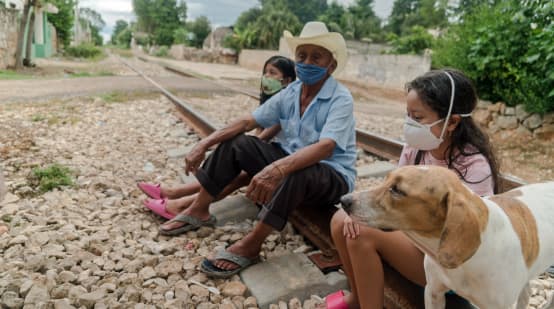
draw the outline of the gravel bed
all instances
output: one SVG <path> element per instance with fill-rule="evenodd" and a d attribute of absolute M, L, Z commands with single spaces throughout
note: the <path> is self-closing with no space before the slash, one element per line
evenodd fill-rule
<path fill-rule="evenodd" d="M 249 221 L 217 228 L 203 228 L 180 237 L 166 237 L 158 234 L 159 219 L 144 209 L 141 203 L 145 196 L 136 187 L 136 181 L 154 181 L 172 185 L 178 183 L 178 173 L 183 167 L 182 159 L 169 159 L 166 150 L 195 143 L 199 138 L 178 119 L 169 101 L 162 97 L 155 99 L 142 99 L 121 103 L 106 102 L 101 99 L 70 99 L 65 101 L 23 105 L 9 104 L 0 106 L 0 150 L 8 193 L 0 208 L 0 246 L 0 306 L 17 308 L 147 308 L 256 308 L 256 299 L 247 296 L 246 288 L 237 275 L 227 280 L 211 280 L 199 272 L 199 262 L 215 249 L 229 245 L 241 238 L 256 222 Z M 224 124 L 225 120 L 255 108 L 257 102 L 238 96 L 191 99 L 200 111 Z M 33 168 L 46 166 L 53 163 L 69 167 L 75 179 L 75 185 L 42 194 L 38 192 L 30 176 Z M 315 250 L 290 228 L 283 233 L 273 233 L 264 243 L 261 255 L 266 258 L 292 252 L 307 252 Z M 545 278 L 533 282 L 533 309 L 552 298 L 553 280 Z M 312 299 L 303 302 L 293 299 L 271 307 L 313 308 L 316 302 Z M 357 182 L 358 189 L 378 184 L 381 179 L 368 179 Z M 214 295 L 190 280 L 218 288 L 223 294 Z M 372 163 L 375 159 L 360 152 L 358 164 Z"/>

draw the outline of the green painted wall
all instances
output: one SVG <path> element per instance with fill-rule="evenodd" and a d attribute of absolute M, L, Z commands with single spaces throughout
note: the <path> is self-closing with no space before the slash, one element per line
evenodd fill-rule
<path fill-rule="evenodd" d="M 32 58 L 45 58 L 53 56 L 53 50 L 52 46 L 53 44 L 52 35 L 52 31 L 45 12 L 40 12 L 43 16 L 42 22 L 43 24 L 43 35 L 44 37 L 43 44 L 39 44 L 35 43 L 35 39 L 33 36 L 32 51 Z M 27 23 L 24 40 L 23 57 L 25 53 L 27 39 L 27 35 L 29 34 L 29 30 L 30 25 Z M 30 34 L 34 36 L 34 30 Z"/>

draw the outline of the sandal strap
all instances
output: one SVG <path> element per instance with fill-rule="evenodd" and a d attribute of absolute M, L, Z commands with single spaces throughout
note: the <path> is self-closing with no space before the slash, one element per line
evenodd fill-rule
<path fill-rule="evenodd" d="M 252 259 L 235 254 L 232 253 L 225 250 L 220 250 L 215 254 L 214 259 L 217 260 L 224 260 L 232 262 L 238 265 L 242 268 L 246 267 L 254 263 L 256 259 Z"/>
<path fill-rule="evenodd" d="M 199 227 L 209 225 L 215 225 L 216 219 L 213 215 L 210 215 L 209 219 L 208 219 L 204 221 L 197 218 L 189 215 L 179 214 L 169 221 L 176 222 L 186 223 L 194 227 Z"/>

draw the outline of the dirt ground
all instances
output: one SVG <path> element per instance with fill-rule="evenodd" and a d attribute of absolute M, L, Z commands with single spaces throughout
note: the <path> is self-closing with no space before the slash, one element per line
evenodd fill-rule
<path fill-rule="evenodd" d="M 30 80 L 0 81 L 0 98 L 2 102 L 31 100 L 51 95 L 58 96 L 70 94 L 77 95 L 92 93 L 114 93 L 120 91 L 155 91 L 148 84 L 121 63 L 116 55 L 111 54 L 103 60 L 92 62 L 59 59 L 37 60 L 38 67 L 26 71 L 36 77 Z M 535 139 L 529 136 L 519 136 L 506 131 L 494 134 L 489 133 L 496 149 L 502 172 L 513 175 L 527 182 L 554 180 L 554 143 Z M 355 110 L 360 128 L 393 138 L 401 138 L 401 126 L 404 115 L 404 90 L 383 88 L 378 85 L 361 85 L 350 82 L 343 82 L 352 92 L 356 102 Z M 236 66 L 204 63 L 194 63 L 149 57 L 149 59 L 179 67 L 198 74 L 211 77 L 220 82 L 257 93 L 259 73 Z M 170 90 L 186 91 L 196 88 L 211 88 L 215 91 L 217 87 L 212 84 L 193 79 L 181 77 L 164 70 L 160 65 L 152 62 L 146 62 L 133 58 L 124 58 L 129 62 Z"/>

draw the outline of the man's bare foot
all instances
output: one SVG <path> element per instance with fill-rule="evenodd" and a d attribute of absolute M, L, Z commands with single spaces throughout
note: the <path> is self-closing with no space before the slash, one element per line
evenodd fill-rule
<path fill-rule="evenodd" d="M 249 244 L 247 244 L 244 240 L 240 240 L 226 249 L 229 252 L 250 259 L 255 259 L 259 256 L 260 248 L 254 248 Z M 232 270 L 240 267 L 240 266 L 232 262 L 225 260 L 214 260 L 212 256 L 208 258 L 212 263 L 215 266 L 221 269 L 228 270 Z"/>

